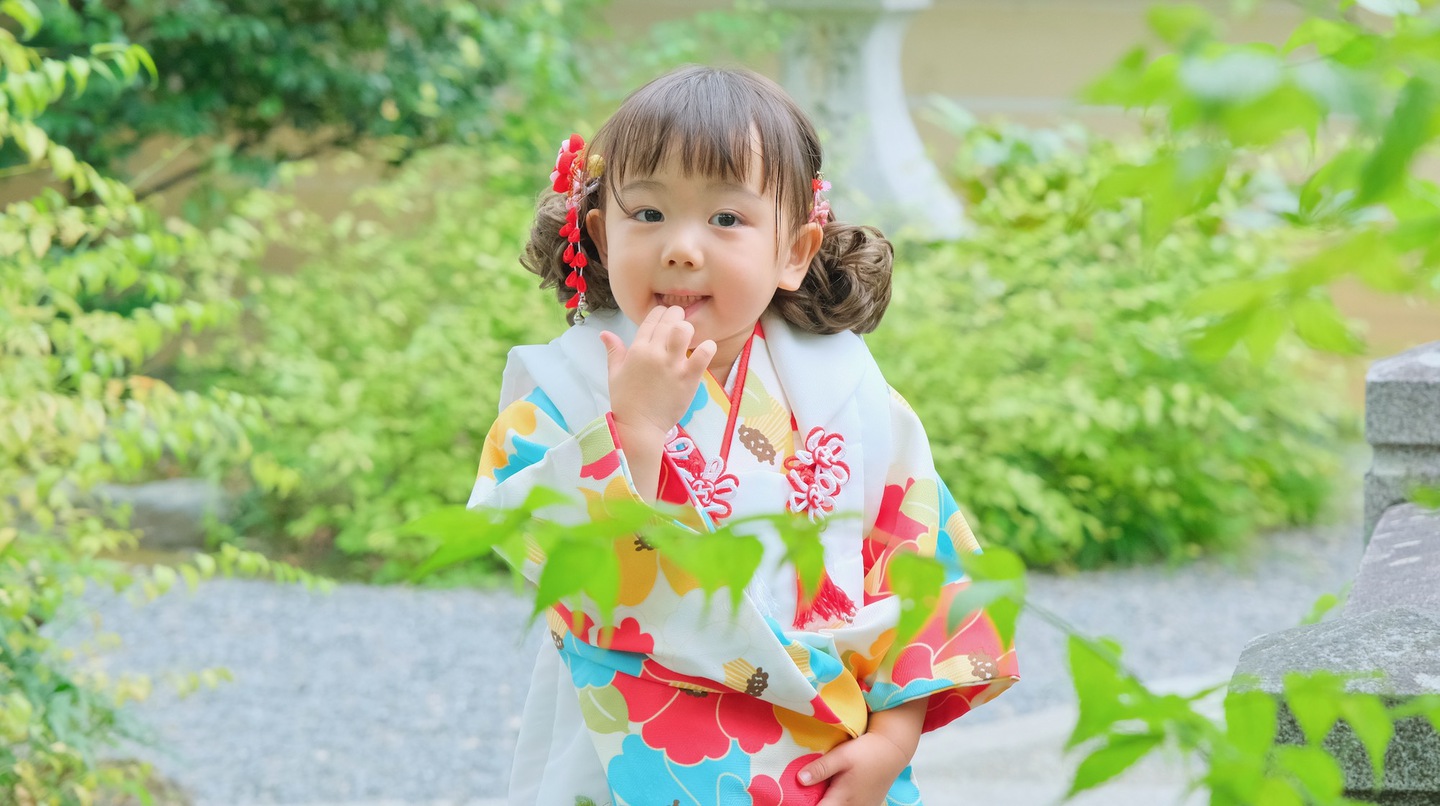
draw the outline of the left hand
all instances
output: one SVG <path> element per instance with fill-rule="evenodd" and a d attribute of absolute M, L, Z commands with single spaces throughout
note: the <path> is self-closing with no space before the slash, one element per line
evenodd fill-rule
<path fill-rule="evenodd" d="M 889 789 L 910 762 L 911 753 L 907 753 L 893 741 L 881 733 L 869 732 L 843 743 L 804 767 L 798 774 L 801 784 L 809 785 L 829 780 L 830 784 L 818 806 L 884 806 Z"/>

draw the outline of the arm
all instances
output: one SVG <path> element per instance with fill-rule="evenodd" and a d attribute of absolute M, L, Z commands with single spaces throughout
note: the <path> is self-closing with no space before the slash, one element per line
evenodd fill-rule
<path fill-rule="evenodd" d="M 808 786 L 828 779 L 831 783 L 818 806 L 872 806 L 885 803 L 887 794 L 896 780 L 910 763 L 917 748 L 926 711 L 926 700 L 915 700 L 893 708 L 871 714 L 866 732 L 859 737 L 844 743 L 802 769 L 798 775 L 800 782 Z"/>

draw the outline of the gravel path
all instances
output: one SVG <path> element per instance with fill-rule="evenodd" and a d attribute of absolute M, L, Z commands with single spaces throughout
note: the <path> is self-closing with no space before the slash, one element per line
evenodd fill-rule
<path fill-rule="evenodd" d="M 400 804 L 471 802 L 502 796 L 537 637 L 524 629 L 527 607 L 514 593 L 341 586 L 327 596 L 295 587 L 243 581 L 216 581 L 191 594 L 180 590 L 142 608 L 98 594 L 86 602 L 123 644 L 100 660 L 108 671 L 164 674 L 223 665 L 235 681 L 181 700 L 161 689 L 134 711 L 158 732 L 161 747 L 137 751 L 192 794 L 198 805 L 303 804 L 379 801 Z M 1297 624 L 1320 594 L 1337 591 L 1353 575 L 1361 551 L 1357 524 L 1267 536 L 1248 557 L 1206 560 L 1177 568 L 1122 569 L 1065 576 L 1031 575 L 1031 597 L 1084 630 L 1122 639 L 1130 665 L 1151 681 L 1223 681 L 1248 639 Z M 1072 700 L 1061 634 L 1028 616 L 1020 621 L 1023 684 L 965 719 L 974 724 L 1030 714 Z M 90 628 L 80 623 L 67 630 L 67 641 L 82 641 Z"/>

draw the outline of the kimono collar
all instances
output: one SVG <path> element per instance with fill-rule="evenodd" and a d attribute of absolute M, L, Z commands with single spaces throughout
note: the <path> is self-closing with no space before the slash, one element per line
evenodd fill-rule
<path fill-rule="evenodd" d="M 608 410 L 609 383 L 607 350 L 599 337 L 600 330 L 609 331 L 620 337 L 627 347 L 631 344 L 639 327 L 618 310 L 601 310 L 592 312 L 587 316 L 583 325 L 571 327 L 555 341 L 589 389 L 606 403 L 599 411 Z"/>
<path fill-rule="evenodd" d="M 845 405 L 849 403 L 863 379 L 873 371 L 878 376 L 878 367 L 862 339 L 851 331 L 830 335 L 818 335 L 798 330 L 780 316 L 767 311 L 762 317 L 766 343 L 790 404 L 803 433 L 806 427 L 831 424 Z"/>
<path fill-rule="evenodd" d="M 766 345 L 798 423 L 804 428 L 832 423 L 853 397 L 866 376 L 878 377 L 878 368 L 862 339 L 852 332 L 829 335 L 816 335 L 797 330 L 780 316 L 767 312 L 762 317 Z M 639 328 L 617 309 L 592 312 L 582 326 L 570 328 L 550 344 L 566 359 L 558 363 L 553 353 L 531 352 L 534 348 L 516 348 L 516 357 L 523 357 L 529 375 L 542 387 L 569 397 L 564 391 L 579 381 L 588 397 L 587 417 L 576 410 L 574 424 L 584 422 L 609 410 L 608 369 L 606 350 L 598 335 L 601 330 L 613 332 L 629 345 Z M 563 412 L 567 405 L 557 398 Z M 573 407 L 581 401 L 569 401 Z M 564 412 L 569 420 L 573 412 Z"/>
<path fill-rule="evenodd" d="M 767 311 L 761 318 L 765 342 L 798 422 L 808 426 L 829 424 L 850 399 L 869 370 L 879 370 L 861 337 L 848 331 L 832 335 L 817 335 L 798 330 L 781 316 Z M 582 327 L 572 327 L 558 339 L 558 343 L 592 391 L 601 399 L 608 400 L 608 366 L 605 348 L 598 335 L 599 330 L 612 331 L 629 346 L 639 327 L 617 310 L 593 312 Z"/>

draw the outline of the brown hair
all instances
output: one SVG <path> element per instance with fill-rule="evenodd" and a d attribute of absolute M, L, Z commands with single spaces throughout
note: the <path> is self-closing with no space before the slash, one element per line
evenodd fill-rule
<path fill-rule="evenodd" d="M 759 135 L 762 189 L 775 188 L 779 219 L 796 228 L 807 221 L 813 201 L 811 180 L 820 173 L 822 152 L 815 128 L 793 100 L 774 82 L 750 71 L 691 66 L 663 75 L 631 94 L 596 134 L 586 151 L 604 157 L 604 173 L 580 202 L 580 221 L 590 209 L 603 207 L 609 183 L 623 176 L 652 174 L 668 157 L 678 157 L 682 171 L 743 182 L 748 173 L 752 138 Z M 873 331 L 889 303 L 893 249 L 877 228 L 830 222 L 824 225 L 822 245 L 797 291 L 778 291 L 770 307 L 799 329 L 818 334 Z M 565 197 L 547 190 L 542 195 L 522 264 L 541 278 L 541 288 L 555 287 L 562 302 L 573 292 L 563 284 L 571 269 L 562 259 L 567 242 L 558 234 L 565 220 Z M 580 241 L 588 256 L 586 302 L 591 309 L 614 309 L 616 305 L 608 283 L 608 274 L 588 233 Z"/>

